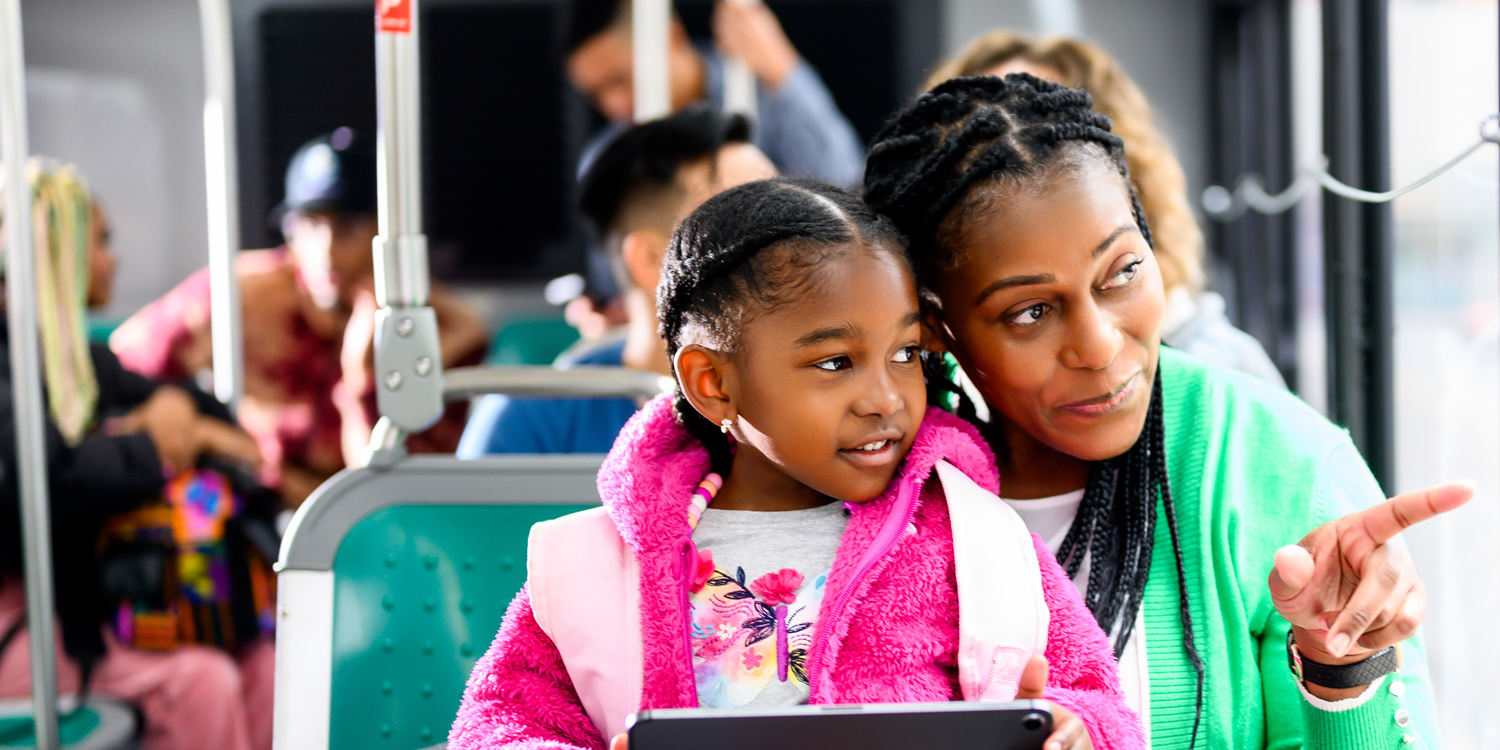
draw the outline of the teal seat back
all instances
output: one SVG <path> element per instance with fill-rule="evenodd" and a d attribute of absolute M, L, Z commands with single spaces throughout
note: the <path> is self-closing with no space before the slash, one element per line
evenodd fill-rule
<path fill-rule="evenodd" d="M 422 504 L 387 507 L 371 514 L 349 529 L 333 561 L 334 589 L 330 750 L 413 749 L 444 741 L 473 666 L 490 644 L 511 601 L 525 582 L 527 537 L 532 524 L 588 507 L 584 505 L 528 505 Z"/>
<path fill-rule="evenodd" d="M 488 363 L 494 365 L 550 365 L 562 352 L 579 339 L 579 332 L 561 318 L 516 319 L 501 327 L 492 338 Z"/>
<path fill-rule="evenodd" d="M 400 455 L 377 467 L 345 470 L 324 484 L 297 511 L 282 543 L 279 570 L 275 733 L 278 750 L 418 750 L 445 740 L 474 663 L 488 648 L 510 603 L 525 581 L 527 541 L 534 523 L 599 505 L 596 478 L 604 455 L 496 455 L 470 461 L 435 455 Z"/>

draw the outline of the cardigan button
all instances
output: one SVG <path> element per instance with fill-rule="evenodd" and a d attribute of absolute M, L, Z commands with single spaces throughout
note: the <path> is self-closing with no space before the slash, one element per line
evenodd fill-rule
<path fill-rule="evenodd" d="M 1404 683 L 1393 679 L 1388 688 L 1389 692 L 1394 696 L 1399 698 L 1404 696 L 1406 689 Z"/>
<path fill-rule="evenodd" d="M 1401 741 L 1402 745 L 1408 745 L 1414 743 L 1414 737 L 1409 734 L 1403 734 Z"/>
<path fill-rule="evenodd" d="M 1410 724 L 1410 717 L 1409 712 L 1405 709 L 1399 709 L 1395 712 L 1394 719 L 1396 725 L 1404 728 Z"/>

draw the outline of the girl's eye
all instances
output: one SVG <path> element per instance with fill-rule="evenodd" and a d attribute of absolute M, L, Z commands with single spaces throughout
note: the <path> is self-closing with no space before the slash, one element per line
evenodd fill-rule
<path fill-rule="evenodd" d="M 1014 325 L 1023 326 L 1029 326 L 1034 325 L 1041 320 L 1046 313 L 1048 308 L 1047 304 L 1037 303 L 1026 308 L 1015 314 L 1010 317 L 1010 323 Z"/>
<path fill-rule="evenodd" d="M 891 361 L 901 364 L 905 364 L 915 362 L 919 358 L 920 350 L 920 346 L 912 345 L 899 350 Z"/>
<path fill-rule="evenodd" d="M 1119 287 L 1129 283 L 1138 275 L 1139 268 L 1143 261 L 1137 260 L 1128 264 L 1122 268 L 1104 284 L 1103 289 L 1109 289 Z"/>
<path fill-rule="evenodd" d="M 826 371 L 833 372 L 845 370 L 852 367 L 852 362 L 849 357 L 841 355 L 816 363 L 812 366 Z"/>

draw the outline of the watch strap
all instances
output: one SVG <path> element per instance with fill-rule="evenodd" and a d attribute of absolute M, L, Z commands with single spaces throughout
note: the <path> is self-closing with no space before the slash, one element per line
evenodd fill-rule
<path fill-rule="evenodd" d="M 1331 689 L 1347 689 L 1367 685 L 1400 668 L 1399 645 L 1388 647 L 1359 662 L 1346 665 L 1326 665 L 1303 657 L 1297 647 L 1294 633 L 1289 630 L 1287 642 L 1289 666 L 1299 681 Z"/>

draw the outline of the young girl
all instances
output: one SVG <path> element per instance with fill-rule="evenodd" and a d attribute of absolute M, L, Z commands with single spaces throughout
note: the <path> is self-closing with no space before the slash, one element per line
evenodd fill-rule
<path fill-rule="evenodd" d="M 1461 504 L 1473 489 L 1451 486 L 1385 501 L 1348 435 L 1284 391 L 1239 373 L 1217 369 L 1159 344 L 1166 301 L 1152 235 L 1130 183 L 1121 141 L 1083 92 L 1020 75 L 955 79 L 939 85 L 897 115 L 870 148 L 865 198 L 904 231 L 928 308 L 932 348 L 950 351 L 987 405 L 987 419 L 968 409 L 996 446 L 1007 496 L 1033 529 L 1051 540 L 1102 626 L 1113 631 L 1126 691 L 1147 723 L 1152 748 L 1436 748 L 1435 712 L 1415 631 L 1424 611 L 1421 584 L 1400 545 L 1384 543 L 1404 527 Z M 1393 647 L 1405 640 L 1405 666 Z"/>
<path fill-rule="evenodd" d="M 995 496 L 994 461 L 970 426 L 942 411 L 926 412 L 917 296 L 899 234 L 853 195 L 818 183 L 779 179 L 741 185 L 706 202 L 684 221 L 670 245 L 658 294 L 661 327 L 680 387 L 674 397 L 653 400 L 624 428 L 599 476 L 604 507 L 538 525 L 532 532 L 526 589 L 516 598 L 490 650 L 476 666 L 449 740 L 455 750 L 509 747 L 602 747 L 609 737 L 621 746 L 628 713 L 655 708 L 1040 698 L 1052 701 L 1056 725 L 1048 749 L 1142 747 L 1139 722 L 1125 705 L 1106 640 L 1050 553 Z"/>

